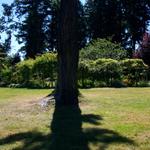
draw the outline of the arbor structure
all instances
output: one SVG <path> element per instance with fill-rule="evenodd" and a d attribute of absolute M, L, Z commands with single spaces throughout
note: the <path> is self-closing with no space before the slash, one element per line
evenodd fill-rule
<path fill-rule="evenodd" d="M 77 79 L 78 59 L 79 55 L 78 42 L 77 36 L 78 30 L 77 18 L 78 14 L 77 12 L 78 2 L 77 0 L 61 0 L 60 9 L 59 28 L 58 47 L 58 62 L 59 66 L 58 71 L 58 77 L 56 93 L 56 105 L 78 105 L 78 96 Z"/>

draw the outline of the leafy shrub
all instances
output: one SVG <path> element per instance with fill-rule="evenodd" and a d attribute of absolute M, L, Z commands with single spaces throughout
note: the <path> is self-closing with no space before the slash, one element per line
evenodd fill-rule
<path fill-rule="evenodd" d="M 99 59 L 95 61 L 94 61 L 90 69 L 91 75 L 93 77 L 93 81 L 95 79 L 99 81 L 105 81 L 107 85 L 107 86 L 111 86 L 112 81 L 117 79 L 119 80 L 121 76 L 121 69 L 117 60 L 109 59 Z"/>
<path fill-rule="evenodd" d="M 16 65 L 16 70 L 13 74 L 13 83 L 20 84 L 21 84 L 22 87 L 39 88 L 46 88 L 50 86 L 50 83 L 48 86 L 46 79 L 49 78 L 49 82 L 53 82 L 52 83 L 56 80 L 56 69 L 57 63 L 56 54 L 52 53 L 46 53 L 40 56 L 37 56 L 35 60 L 29 59 L 21 62 Z"/>
<path fill-rule="evenodd" d="M 138 84 L 140 81 L 144 81 L 148 82 L 148 78 L 149 74 L 148 66 L 144 64 L 142 60 L 138 59 L 127 59 L 120 61 L 115 60 L 111 59 L 98 59 L 94 61 L 90 60 L 84 60 L 80 61 L 79 66 L 79 83 L 80 87 L 104 87 L 108 86 L 113 87 L 119 87 L 134 86 L 138 86 Z M 145 86 L 147 86 L 146 83 Z"/>
<path fill-rule="evenodd" d="M 126 55 L 126 50 L 122 48 L 119 44 L 112 43 L 112 42 L 105 39 L 99 39 L 95 40 L 90 43 L 84 48 L 80 51 L 80 59 L 82 60 L 86 59 L 91 60 L 95 60 L 101 58 L 105 58 L 110 59 L 108 58 L 119 60 L 125 58 L 127 54 Z"/>
<path fill-rule="evenodd" d="M 94 87 L 98 87 L 96 88 L 101 87 L 107 87 L 107 83 L 104 81 L 96 81 L 94 85 Z"/>
<path fill-rule="evenodd" d="M 92 61 L 82 60 L 84 61 L 80 61 L 79 64 L 78 72 L 79 82 L 79 86 L 81 87 L 85 87 L 83 88 L 88 87 L 89 87 L 89 82 L 86 80 L 89 80 L 90 76 L 90 72 L 89 69 L 90 71 Z"/>
<path fill-rule="evenodd" d="M 0 54 L 0 86 L 6 86 L 11 83 L 12 71 L 12 67 L 8 57 L 3 56 L 2 58 Z"/>
<path fill-rule="evenodd" d="M 5 66 L 1 71 L 1 79 L 3 83 L 3 85 L 7 85 L 12 82 L 11 81 L 12 72 L 11 67 Z"/>
<path fill-rule="evenodd" d="M 56 75 L 57 61 L 56 57 L 57 55 L 53 53 L 46 53 L 41 56 L 36 57 L 35 62 L 34 60 L 33 71 L 34 76 L 36 79 L 40 79 L 43 80 L 47 78 L 50 78 L 51 82 L 52 81 L 56 80 Z"/>
<path fill-rule="evenodd" d="M 148 66 L 144 64 L 142 60 L 140 59 L 127 59 L 120 62 L 121 66 L 121 67 L 123 70 L 123 76 L 125 83 L 126 81 L 127 86 L 137 86 L 137 84 L 141 79 L 142 81 L 147 79 L 148 73 Z"/>
<path fill-rule="evenodd" d="M 78 84 L 79 82 L 79 87 L 89 88 L 94 87 L 117 87 L 132 86 L 136 86 L 140 87 L 149 86 L 148 82 L 150 77 L 150 72 L 148 66 L 144 64 L 142 60 L 136 59 L 115 60 L 113 59 L 106 59 L 102 58 L 104 59 L 88 60 L 89 59 L 80 60 L 79 64 L 78 75 L 79 79 Z M 57 75 L 57 58 L 56 60 L 57 55 L 53 53 L 47 53 L 40 56 L 36 57 L 35 61 L 31 59 L 20 62 L 14 67 L 11 66 L 7 64 L 3 64 L 3 66 L 1 70 L 0 71 L 0 86 L 7 86 L 17 88 L 21 87 L 36 88 L 51 88 L 55 86 L 56 79 Z"/>
<path fill-rule="evenodd" d="M 23 61 L 17 64 L 16 67 L 16 71 L 15 75 L 14 73 L 16 82 L 21 84 L 28 85 L 28 84 L 32 77 L 32 71 L 34 63 L 34 60 L 30 59 Z"/>
<path fill-rule="evenodd" d="M 85 60 L 80 62 L 79 67 L 80 80 L 82 81 L 82 85 L 85 86 L 85 83 L 86 79 L 89 80 L 91 80 L 93 84 L 98 81 L 105 81 L 105 82 L 107 86 L 111 86 L 112 81 L 118 79 L 118 81 L 121 77 L 121 69 L 119 64 L 117 60 L 109 59 L 98 59 L 94 61 L 87 61 Z"/>
<path fill-rule="evenodd" d="M 12 83 L 11 85 L 10 83 L 8 87 L 11 88 L 20 88 L 24 87 L 20 84 L 16 84 Z"/>
<path fill-rule="evenodd" d="M 150 87 L 150 82 L 144 81 L 140 81 L 137 83 L 137 87 Z"/>
<path fill-rule="evenodd" d="M 32 79 L 34 80 L 30 80 L 27 86 L 28 88 L 37 89 L 44 89 L 42 88 L 46 89 L 44 88 L 51 88 L 47 85 L 49 84 L 45 84 L 47 83 L 42 80 L 37 79 L 39 80 L 35 79 Z"/>

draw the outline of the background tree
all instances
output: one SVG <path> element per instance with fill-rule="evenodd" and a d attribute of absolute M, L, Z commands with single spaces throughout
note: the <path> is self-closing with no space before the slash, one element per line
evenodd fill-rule
<path fill-rule="evenodd" d="M 14 1 L 10 6 L 6 4 L 3 5 L 4 10 L 3 17 L 4 18 L 9 15 L 9 21 L 5 19 L 5 28 L 10 29 L 10 25 L 8 28 L 7 26 L 8 22 L 11 23 L 11 32 L 16 35 L 19 44 L 23 44 L 22 48 L 21 46 L 21 51 L 25 52 L 26 54 L 26 58 L 30 57 L 31 58 L 35 58 L 36 55 L 42 53 L 46 51 L 56 51 L 58 46 L 58 21 L 59 15 L 58 17 L 60 6 L 60 0 L 51 0 L 53 1 L 45 0 L 39 0 L 35 1 L 33 0 L 29 1 L 21 0 L 14 0 Z M 78 24 L 80 31 L 77 33 L 78 37 L 78 43 L 82 49 L 84 45 L 85 47 L 86 40 L 85 31 L 86 33 L 86 28 L 84 16 L 83 6 L 79 0 L 78 3 L 78 9 L 77 7 L 78 15 Z"/>
<path fill-rule="evenodd" d="M 78 44 L 80 48 L 85 47 L 86 43 L 94 39 L 101 38 L 105 38 L 110 39 L 114 42 L 120 43 L 126 49 L 128 53 L 128 57 L 132 57 L 133 50 L 135 50 L 136 44 L 139 44 L 141 42 L 143 33 L 146 31 L 148 24 L 148 20 L 150 20 L 149 9 L 150 11 L 150 4 L 149 0 L 137 0 L 133 1 L 117 0 L 87 0 L 87 1 L 84 7 L 79 0 L 77 9 L 78 13 L 78 25 L 79 29 L 77 34 L 78 36 Z M 4 21 L 5 27 L 5 31 L 11 30 L 8 33 L 12 32 L 12 34 L 15 34 L 19 43 L 23 43 L 21 50 L 25 52 L 27 57 L 36 58 L 34 56 L 42 53 L 46 51 L 53 51 L 58 49 L 58 24 L 60 4 L 60 0 L 35 0 L 37 1 L 32 0 L 28 1 L 24 0 L 15 0 L 11 5 L 3 4 L 4 11 L 3 16 L 0 20 Z"/>
<path fill-rule="evenodd" d="M 121 5 L 120 0 L 119 1 L 111 0 L 100 0 L 102 1 L 96 0 L 88 0 L 85 6 L 85 12 L 87 17 L 88 23 L 88 31 L 90 39 L 103 38 L 112 37 L 113 41 L 121 42 L 121 24 L 122 12 L 120 11 L 122 6 Z"/>
<path fill-rule="evenodd" d="M 20 19 L 23 21 L 20 23 L 16 24 L 18 29 L 17 36 L 18 40 L 20 43 L 24 43 L 24 45 L 21 49 L 21 50 L 26 52 L 26 57 L 35 58 L 35 57 L 37 54 L 41 54 L 44 50 L 44 37 L 43 24 L 45 16 L 44 12 L 43 11 L 43 7 L 44 5 L 42 0 L 38 0 L 34 1 L 34 0 L 29 1 L 23 0 L 16 0 L 14 3 L 15 8 L 18 19 Z"/>
<path fill-rule="evenodd" d="M 78 46 L 80 50 L 82 48 L 85 47 L 87 40 L 86 33 L 87 35 L 87 27 L 85 14 L 84 9 L 84 7 L 80 0 L 76 1 L 78 2 L 77 13 L 77 24 L 78 30 L 77 34 L 78 38 L 77 37 L 78 41 Z"/>
<path fill-rule="evenodd" d="M 45 1 L 47 2 L 45 6 L 46 17 L 44 21 L 44 26 L 45 42 L 45 48 L 49 51 L 56 51 L 57 49 L 57 45 L 58 47 L 57 43 L 58 39 L 57 41 L 58 35 L 58 17 L 60 6 L 60 0 L 53 0 L 51 1 Z"/>
<path fill-rule="evenodd" d="M 148 0 L 142 1 L 144 0 L 132 0 L 130 1 L 124 1 L 122 2 L 124 7 L 125 13 L 125 18 L 126 24 L 125 28 L 126 32 L 125 34 L 126 38 L 125 44 L 127 49 L 128 49 L 129 56 L 132 57 L 133 53 L 133 49 L 134 51 L 136 48 L 136 44 L 140 44 L 141 40 L 142 42 L 142 37 L 145 32 L 146 32 L 148 24 L 148 22 L 150 19 L 149 11 L 150 9 L 149 4 L 150 4 Z"/>
<path fill-rule="evenodd" d="M 7 34 L 7 39 L 6 37 L 4 44 L 3 42 L 3 46 L 5 53 L 9 54 L 7 53 L 11 52 L 11 43 L 12 35 L 11 31 L 8 31 Z"/>
<path fill-rule="evenodd" d="M 143 33 L 146 31 L 148 24 L 149 19 L 150 21 L 149 9 L 150 11 L 150 5 L 148 0 L 144 1 L 142 0 L 138 1 L 140 0 L 133 1 L 133 0 L 129 1 L 121 0 L 115 1 L 117 0 L 100 0 L 102 1 L 96 0 L 87 0 L 87 2 L 85 8 L 86 15 L 88 22 L 87 21 L 88 27 L 88 36 L 91 41 L 91 39 L 102 38 L 111 38 L 113 42 L 116 42 L 121 43 L 122 46 L 128 50 L 128 56 L 132 58 L 132 51 L 135 50 L 136 44 L 141 42 L 142 37 Z"/>

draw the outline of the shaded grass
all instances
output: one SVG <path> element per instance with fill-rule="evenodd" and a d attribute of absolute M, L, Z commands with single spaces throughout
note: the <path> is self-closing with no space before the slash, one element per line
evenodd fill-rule
<path fill-rule="evenodd" d="M 102 150 L 106 149 L 111 150 L 124 150 L 129 149 L 150 150 L 150 112 L 149 108 L 150 104 L 150 88 L 143 88 L 115 89 L 103 88 L 105 89 L 95 89 L 81 90 L 84 96 L 84 101 L 80 103 L 80 108 L 55 108 L 52 106 L 46 111 L 39 107 L 38 103 L 39 99 L 49 94 L 50 90 L 38 90 L 16 89 L 0 89 L 0 106 L 0 150 L 61 150 L 65 149 L 70 150 Z"/>

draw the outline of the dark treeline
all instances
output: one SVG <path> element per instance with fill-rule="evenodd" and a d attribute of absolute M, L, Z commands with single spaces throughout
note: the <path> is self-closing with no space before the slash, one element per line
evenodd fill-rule
<path fill-rule="evenodd" d="M 78 46 L 80 49 L 86 45 L 86 43 L 94 39 L 101 38 L 105 38 L 110 39 L 114 42 L 120 43 L 126 49 L 128 53 L 128 57 L 132 57 L 132 53 L 135 50 L 136 44 L 140 44 L 143 34 L 147 31 L 148 22 L 150 19 L 150 0 L 129 0 L 131 1 L 123 0 L 87 0 L 84 6 L 79 0 L 78 3 L 78 20 L 78 24 L 77 22 L 78 30 L 77 34 L 78 38 Z M 14 35 L 19 43 L 24 45 L 20 49 L 20 51 L 25 53 L 25 58 L 35 58 L 36 55 L 41 54 L 46 51 L 53 51 L 57 50 L 58 44 L 58 22 L 59 18 L 60 6 L 60 0 L 15 0 L 11 5 L 3 4 L 4 12 L 3 10 L 3 15 L 0 20 L 0 29 L 1 33 L 5 32 L 6 36 L 6 40 L 2 43 L 1 41 L 1 46 L 7 54 L 11 49 L 11 44 L 12 34 Z"/>
<path fill-rule="evenodd" d="M 123 0 L 88 0 L 85 7 L 86 9 L 85 13 L 87 14 L 89 34 L 88 35 L 91 39 L 96 38 L 106 38 L 111 37 L 112 41 L 121 43 L 123 47 L 129 50 L 128 52 L 129 52 L 129 56 L 132 56 L 132 51 L 130 51 L 130 50 L 134 50 L 135 48 L 136 43 L 140 43 L 142 35 L 146 30 L 148 23 L 149 17 L 149 11 L 150 1 L 148 0 L 129 0 L 131 1 Z"/>

